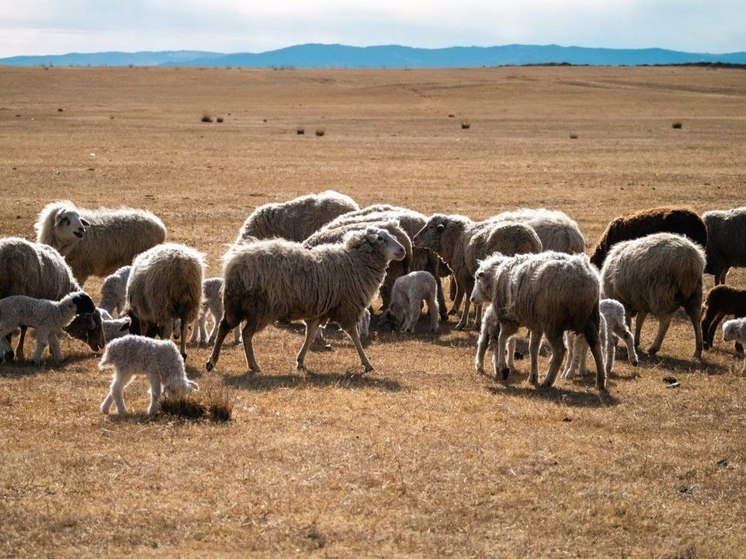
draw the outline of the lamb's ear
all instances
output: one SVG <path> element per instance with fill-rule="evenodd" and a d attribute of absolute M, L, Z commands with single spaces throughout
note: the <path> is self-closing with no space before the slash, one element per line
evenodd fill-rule
<path fill-rule="evenodd" d="M 124 331 L 128 331 L 131 325 L 131 321 L 127 321 L 120 327 L 119 331 L 124 332 Z"/>
<path fill-rule="evenodd" d="M 84 228 L 87 228 L 91 226 L 91 223 L 88 221 L 82 218 L 80 218 L 80 221 Z"/>

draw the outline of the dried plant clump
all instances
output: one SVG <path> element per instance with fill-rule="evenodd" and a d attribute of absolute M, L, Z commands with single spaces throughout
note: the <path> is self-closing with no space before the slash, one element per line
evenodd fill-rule
<path fill-rule="evenodd" d="M 317 137 L 321 137 L 325 135 L 325 130 L 323 129 L 318 129 L 314 132 Z"/>
<path fill-rule="evenodd" d="M 467 121 L 463 121 L 462 123 L 461 121 L 461 128 L 467 130 L 465 129 L 470 129 L 471 124 Z"/>
<path fill-rule="evenodd" d="M 208 114 L 204 114 L 202 117 L 201 122 L 206 123 L 212 123 L 213 121 L 213 120 L 212 116 Z"/>
<path fill-rule="evenodd" d="M 675 129 L 681 129 L 683 125 L 682 124 L 681 122 L 675 122 L 672 124 L 672 128 Z"/>

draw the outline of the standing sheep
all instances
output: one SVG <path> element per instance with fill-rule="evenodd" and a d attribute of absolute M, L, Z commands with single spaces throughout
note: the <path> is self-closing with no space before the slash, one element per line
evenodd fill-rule
<path fill-rule="evenodd" d="M 303 371 L 305 355 L 320 324 L 327 320 L 336 321 L 352 339 L 366 372 L 374 370 L 363 350 L 356 327 L 382 281 L 389 261 L 404 259 L 405 249 L 385 230 L 371 227 L 365 231 L 349 233 L 342 245 L 322 245 L 308 249 L 301 244 L 279 239 L 259 241 L 243 245 L 234 245 L 224 256 L 224 314 L 220 324 L 218 335 L 206 368 L 210 372 L 218 362 L 221 346 L 228 332 L 245 320 L 242 335 L 248 368 L 252 373 L 260 370 L 254 356 L 252 341 L 254 334 L 276 320 L 306 320 L 306 337 L 296 359 L 296 367 Z"/>
<path fill-rule="evenodd" d="M 522 253 L 535 253 L 541 251 L 541 242 L 535 232 L 527 225 L 512 222 L 496 221 L 474 222 L 465 216 L 436 214 L 431 216 L 426 224 L 413 238 L 414 247 L 429 249 L 440 257 L 449 267 L 453 273 L 457 284 L 462 293 L 471 293 L 474 285 L 474 274 L 478 266 L 478 261 L 497 251 L 509 256 Z M 461 318 L 455 328 L 462 329 L 467 326 L 470 302 L 467 298 Z"/>
<path fill-rule="evenodd" d="M 197 318 L 202 299 L 203 270 L 205 266 L 203 254 L 185 245 L 173 243 L 167 243 L 152 248 L 136 257 L 133 262 L 127 286 L 127 295 L 128 315 L 133 319 L 132 332 L 145 334 L 151 325 L 157 326 L 163 339 L 170 339 L 175 320 L 180 320 L 180 335 L 179 340 L 182 355 L 186 358 L 185 347 L 187 331 L 190 324 Z"/>
<path fill-rule="evenodd" d="M 707 261 L 705 273 L 714 275 L 716 285 L 724 284 L 730 267 L 746 267 L 746 206 L 737 208 L 723 211 L 709 211 L 704 213 L 702 217 L 707 229 L 707 241 L 705 250 Z"/>
<path fill-rule="evenodd" d="M 384 321 L 389 321 L 398 326 L 405 332 L 414 333 L 415 326 L 420 316 L 423 300 L 427 303 L 430 317 L 430 332 L 437 333 L 439 329 L 439 312 L 437 300 L 437 286 L 435 278 L 427 271 L 415 271 L 398 278 L 394 283 L 391 296 L 391 302 L 383 314 Z"/>
<path fill-rule="evenodd" d="M 723 325 L 723 337 L 724 341 L 735 341 L 737 345 L 739 344 L 743 347 L 746 343 L 746 318 L 739 318 L 726 321 Z M 744 359 L 744 366 L 741 371 L 746 370 L 746 359 Z"/>
<path fill-rule="evenodd" d="M 65 260 L 56 249 L 48 245 L 31 242 L 17 237 L 0 238 L 0 299 L 13 295 L 23 295 L 41 299 L 60 300 L 67 294 L 81 290 Z M 95 352 L 103 347 L 103 333 L 101 324 L 87 319 L 85 336 L 80 338 Z M 24 342 L 26 327 L 21 327 L 21 335 L 16 348 L 16 358 L 24 359 Z"/>
<path fill-rule="evenodd" d="M 703 336 L 703 347 L 706 350 L 713 346 L 715 332 L 719 324 L 725 316 L 732 315 L 736 318 L 746 317 L 746 290 L 723 285 L 717 285 L 710 290 L 707 294 L 704 307 L 704 314 L 701 325 Z M 743 352 L 743 347 L 740 343 L 736 343 L 736 350 L 739 354 Z"/>
<path fill-rule="evenodd" d="M 536 254 L 526 254 L 509 257 L 496 253 L 481 263 L 476 275 L 475 285 L 471 295 L 472 302 L 491 303 L 499 324 L 499 332 L 495 354 L 495 372 L 500 371 L 505 380 L 511 370 L 506 366 L 507 341 L 521 326 L 526 326 L 531 333 L 530 344 L 531 368 L 529 382 L 538 384 L 538 352 L 542 336 L 545 335 L 551 347 L 552 353 L 549 370 L 541 386 L 548 387 L 553 385 L 565 355 L 563 333 L 569 330 L 585 336 L 597 365 L 596 387 L 600 390 L 606 390 L 606 378 L 599 336 L 600 319 L 599 304 L 600 285 L 598 275 L 585 254 L 575 255 L 549 251 Z"/>
<path fill-rule="evenodd" d="M 616 243 L 609 252 L 601 271 L 604 297 L 617 299 L 624 305 L 628 323 L 636 315 L 635 343 L 640 346 L 640 335 L 643 323 L 648 314 L 652 314 L 659 319 L 658 335 L 648 351 L 652 356 L 658 352 L 674 313 L 681 305 L 691 320 L 695 334 L 695 358 L 701 358 L 702 344 L 702 332 L 700 323 L 705 259 L 704 250 L 685 237 L 670 233 L 657 233 L 640 238 Z"/>
<path fill-rule="evenodd" d="M 242 243 L 252 239 L 282 238 L 297 242 L 301 242 L 334 218 L 345 213 L 359 209 L 358 204 L 350 197 L 331 190 L 327 190 L 318 194 L 310 194 L 302 196 L 280 203 L 270 203 L 257 207 L 248 217 L 244 223 L 235 242 Z"/>
<path fill-rule="evenodd" d="M 118 316 L 124 310 L 126 303 L 126 288 L 132 266 L 128 265 L 119 268 L 112 274 L 106 277 L 103 282 L 101 288 L 101 299 L 100 308 L 104 309 L 110 314 L 116 313 Z"/>
<path fill-rule="evenodd" d="M 58 201 L 49 204 L 42 209 L 34 226 L 37 236 L 37 242 L 53 246 L 64 256 L 78 282 L 83 285 L 90 275 L 105 277 L 124 265 L 130 264 L 136 255 L 164 241 L 166 234 L 166 229 L 160 219 L 153 214 L 144 210 L 123 208 L 115 210 L 107 209 L 90 210 L 78 208 L 70 201 Z"/>
<path fill-rule="evenodd" d="M 179 398 L 192 391 L 199 389 L 197 383 L 188 379 L 183 359 L 174 343 L 169 340 L 154 340 L 133 335 L 127 335 L 112 341 L 107 345 L 99 365 L 99 369 L 112 368 L 114 371 L 110 391 L 101 404 L 100 409 L 104 414 L 108 414 L 112 404 L 115 402 L 119 416 L 125 416 L 127 412 L 122 393 L 135 374 L 144 374 L 148 376 L 150 387 L 149 391 L 150 399 L 148 415 L 152 417 L 157 413 L 159 399 L 162 391 L 165 397 Z"/>
<path fill-rule="evenodd" d="M 525 224 L 531 227 L 536 233 L 541 241 L 543 250 L 548 251 L 564 252 L 570 254 L 583 253 L 585 249 L 585 240 L 576 222 L 563 212 L 556 210 L 522 208 L 518 210 L 503 212 L 492 217 L 486 221 L 511 221 Z"/>
<path fill-rule="evenodd" d="M 197 321 L 192 324 L 192 334 L 190 342 L 205 343 L 214 343 L 217 334 L 219 322 L 223 314 L 223 278 L 219 277 L 208 278 L 203 281 L 203 297 Z M 207 335 L 206 326 L 206 320 L 209 312 L 213 322 L 213 326 L 209 335 Z M 234 344 L 240 343 L 240 327 L 234 328 Z"/>
<path fill-rule="evenodd" d="M 687 237 L 704 248 L 707 242 L 707 229 L 702 219 L 691 209 L 665 206 L 653 208 L 630 213 L 617 217 L 609 223 L 598 242 L 591 257 L 591 262 L 600 269 L 604 262 L 611 248 L 618 242 L 640 238 L 651 234 L 665 232 L 678 234 Z"/>
<path fill-rule="evenodd" d="M 49 345 L 54 361 L 62 361 L 62 355 L 59 344 L 59 338 L 62 334 L 64 327 L 70 323 L 77 315 L 95 312 L 95 305 L 89 296 L 83 292 L 75 292 L 67 295 L 59 301 L 29 297 L 24 295 L 15 295 L 0 299 L 0 345 L 3 357 L 9 360 L 13 358 L 13 351 L 8 342 L 6 337 L 20 327 L 33 327 L 36 331 L 37 346 L 31 361 L 35 366 L 40 364 L 42 352 Z"/>

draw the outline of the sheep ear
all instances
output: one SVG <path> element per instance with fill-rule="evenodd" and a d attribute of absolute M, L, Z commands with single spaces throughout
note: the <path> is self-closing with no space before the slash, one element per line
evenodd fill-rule
<path fill-rule="evenodd" d="M 129 330 L 131 323 L 130 321 L 127 321 L 120 327 L 119 331 L 123 332 Z"/>
<path fill-rule="evenodd" d="M 91 225 L 92 224 L 88 221 L 82 218 L 81 217 L 80 221 L 82 225 L 86 228 L 90 227 Z"/>
<path fill-rule="evenodd" d="M 66 211 L 65 209 L 59 209 L 55 216 L 55 226 L 67 225 L 70 223 L 69 218 L 65 215 Z"/>

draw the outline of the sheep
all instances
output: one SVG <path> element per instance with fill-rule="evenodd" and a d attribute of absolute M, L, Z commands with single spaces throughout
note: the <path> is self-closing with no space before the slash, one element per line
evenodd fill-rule
<path fill-rule="evenodd" d="M 525 224 L 531 227 L 536 233 L 541 241 L 543 250 L 562 252 L 573 254 L 585 252 L 585 239 L 576 222 L 563 212 L 556 210 L 522 208 L 518 210 L 503 212 L 488 219 L 487 221 L 511 221 Z"/>
<path fill-rule="evenodd" d="M 551 364 L 541 387 L 553 386 L 564 357 L 563 331 L 570 330 L 586 337 L 596 364 L 596 387 L 603 392 L 607 388 L 599 335 L 600 319 L 599 302 L 600 284 L 597 272 L 585 254 L 576 255 L 548 251 L 537 254 L 525 254 L 507 257 L 497 252 L 481 263 L 475 277 L 475 284 L 470 299 L 475 303 L 491 303 L 499 325 L 494 361 L 495 375 L 500 371 L 505 380 L 511 370 L 506 364 L 507 341 L 522 326 L 527 326 L 531 334 L 529 347 L 531 359 L 531 370 L 528 381 L 538 385 L 538 352 L 542 336 L 546 336 L 552 350 Z M 480 351 L 483 358 L 484 344 L 479 349 L 475 365 L 480 369 Z"/>
<path fill-rule="evenodd" d="M 423 214 L 408 208 L 383 204 L 375 204 L 356 211 L 349 212 L 338 217 L 325 225 L 320 231 L 331 230 L 351 224 L 369 224 L 388 221 L 396 221 L 411 239 L 423 228 L 427 221 L 427 217 Z M 438 287 L 438 298 L 440 317 L 444 322 L 447 318 L 447 308 L 440 279 L 442 277 L 441 270 L 446 268 L 437 256 L 427 249 L 412 247 L 412 261 L 409 270 L 424 270 L 430 272 L 436 279 Z"/>
<path fill-rule="evenodd" d="M 746 346 L 746 318 L 742 317 L 726 321 L 723 325 L 723 337 L 724 341 L 735 341 L 737 345 Z M 742 371 L 746 369 L 746 359 L 745 357 Z"/>
<path fill-rule="evenodd" d="M 624 305 L 628 326 L 633 316 L 637 315 L 634 339 L 637 347 L 641 344 L 640 335 L 643 323 L 648 314 L 652 314 L 659 319 L 658 335 L 647 352 L 654 356 L 659 350 L 674 313 L 681 305 L 692 323 L 695 333 L 695 357 L 700 360 L 702 348 L 702 333 L 700 320 L 703 291 L 703 272 L 705 264 L 704 250 L 687 238 L 673 233 L 656 233 L 641 238 L 616 243 L 609 252 L 601 270 L 604 297 L 617 299 Z"/>
<path fill-rule="evenodd" d="M 65 296 L 59 301 L 29 297 L 24 295 L 15 295 L 0 299 L 0 345 L 3 357 L 9 360 L 13 359 L 13 351 L 6 338 L 19 327 L 34 327 L 36 331 L 37 346 L 31 360 L 36 367 L 40 364 L 42 352 L 49 345 L 54 360 L 60 362 L 63 358 L 59 344 L 59 338 L 62 334 L 63 328 L 71 322 L 76 315 L 95 312 L 95 306 L 90 297 L 84 292 L 74 292 Z"/>
<path fill-rule="evenodd" d="M 282 238 L 300 243 L 323 226 L 338 216 L 359 209 L 358 204 L 350 197 L 332 190 L 328 190 L 317 194 L 310 194 L 279 203 L 270 203 L 257 207 L 247 218 L 243 224 L 235 243 L 244 243 L 251 239 Z"/>
<path fill-rule="evenodd" d="M 365 230 L 369 226 L 385 229 L 405 248 L 406 256 L 402 261 L 393 261 L 389 263 L 383 283 L 380 289 L 380 293 L 382 301 L 382 308 L 387 308 L 391 300 L 391 291 L 396 279 L 411 271 L 412 259 L 412 246 L 410 237 L 395 220 L 374 222 L 356 223 L 347 224 L 333 229 L 325 228 L 316 232 L 303 241 L 304 246 L 311 247 L 323 244 L 340 243 L 348 232 Z"/>
<path fill-rule="evenodd" d="M 53 246 L 65 257 L 77 281 L 82 286 L 90 275 L 105 277 L 124 265 L 128 265 L 136 255 L 164 241 L 166 236 L 166 229 L 160 218 L 145 210 L 125 208 L 115 210 L 103 208 L 92 210 L 76 207 L 72 202 L 64 200 L 47 204 L 41 211 L 34 226 L 37 236 L 37 242 Z"/>
<path fill-rule="evenodd" d="M 626 343 L 628 360 L 633 366 L 637 366 L 639 361 L 635 348 L 634 338 L 626 323 L 624 307 L 621 303 L 613 299 L 602 299 L 599 304 L 600 316 L 600 328 L 601 344 L 605 351 L 605 369 L 607 377 L 612 372 L 616 353 L 616 337 L 621 339 Z M 588 346 L 584 337 L 570 332 L 566 332 L 566 344 L 569 351 L 566 367 L 562 375 L 563 378 L 570 378 L 579 367 L 580 373 L 583 377 L 587 374 L 586 361 Z"/>
<path fill-rule="evenodd" d="M 55 248 L 16 237 L 0 238 L 0 299 L 13 295 L 24 295 L 40 299 L 59 300 L 67 294 L 81 290 L 66 261 Z M 88 328 L 81 339 L 86 342 L 93 351 L 97 351 L 103 347 L 103 332 L 100 322 L 87 320 Z M 16 347 L 16 357 L 20 360 L 24 358 L 24 342 L 26 327 L 22 327 L 20 338 Z"/>
<path fill-rule="evenodd" d="M 213 344 L 217 334 L 219 321 L 222 316 L 223 312 L 222 291 L 223 293 L 223 278 L 219 277 L 212 277 L 204 280 L 202 289 L 203 293 L 203 298 L 197 320 L 192 325 L 192 334 L 190 342 Z M 213 326 L 208 337 L 206 329 L 206 321 L 208 313 L 212 316 Z M 240 343 L 240 327 L 234 328 L 234 344 Z"/>
<path fill-rule="evenodd" d="M 746 266 L 746 219 L 746 205 L 735 209 L 720 211 L 709 211 L 701 215 L 707 230 L 707 241 L 705 250 L 707 261 L 705 273 L 714 275 L 716 285 L 724 284 L 730 267 L 741 267 Z"/>
<path fill-rule="evenodd" d="M 736 318 L 746 317 L 746 290 L 723 285 L 717 285 L 708 292 L 705 300 L 704 313 L 701 325 L 703 336 L 703 348 L 706 350 L 713 346 L 715 332 L 719 324 L 724 317 L 728 315 L 732 315 Z M 743 346 L 737 342 L 736 347 L 737 354 L 743 353 Z"/>
<path fill-rule="evenodd" d="M 159 399 L 162 391 L 165 397 L 179 398 L 190 392 L 200 388 L 197 383 L 187 378 L 184 360 L 175 344 L 169 340 L 155 340 L 133 335 L 126 335 L 108 343 L 98 366 L 100 370 L 113 368 L 113 378 L 109 392 L 100 406 L 102 413 L 108 414 L 112 404 L 116 404 L 119 416 L 125 416 L 127 412 L 122 393 L 135 374 L 144 374 L 148 376 L 150 387 L 149 391 L 150 399 L 148 415 L 152 417 L 157 413 Z"/>
<path fill-rule="evenodd" d="M 405 332 L 414 333 L 415 327 L 421 313 L 421 308 L 423 300 L 427 303 L 430 317 L 430 332 L 437 333 L 439 329 L 439 312 L 437 300 L 437 284 L 435 278 L 427 271 L 415 271 L 400 277 L 395 281 L 393 286 L 390 305 L 384 311 L 383 320 L 400 327 Z"/>
<path fill-rule="evenodd" d="M 305 355 L 320 324 L 326 320 L 336 321 L 348 334 L 354 343 L 365 372 L 374 370 L 363 350 L 356 327 L 382 281 L 389 261 L 404 259 L 405 249 L 386 230 L 370 227 L 365 231 L 349 233 L 343 244 L 322 245 L 308 249 L 301 244 L 279 239 L 259 241 L 230 248 L 224 257 L 223 276 L 225 281 L 223 298 L 224 312 L 210 358 L 205 365 L 210 372 L 217 364 L 222 344 L 228 332 L 245 320 L 242 335 L 247 364 L 250 372 L 254 373 L 260 370 L 254 356 L 252 341 L 254 334 L 276 320 L 306 320 L 305 340 L 296 358 L 296 369 L 305 370 Z"/>
<path fill-rule="evenodd" d="M 618 242 L 640 238 L 650 234 L 664 232 L 675 233 L 686 237 L 705 248 L 707 240 L 707 231 L 704 221 L 692 210 L 688 208 L 664 206 L 628 213 L 614 219 L 609 223 L 598 242 L 591 257 L 591 262 L 600 269 L 604 262 L 610 249 Z"/>
<path fill-rule="evenodd" d="M 512 222 L 496 221 L 475 222 L 464 216 L 435 214 L 429 218 L 426 224 L 413 238 L 413 246 L 420 248 L 426 248 L 437 254 L 450 268 L 462 293 L 471 293 L 474 285 L 474 274 L 478 266 L 478 261 L 495 252 L 500 252 L 508 257 L 520 253 L 536 253 L 541 251 L 542 245 L 536 233 L 527 225 Z M 461 318 L 455 328 L 462 329 L 467 326 L 470 303 L 468 298 L 464 304 Z"/>
<path fill-rule="evenodd" d="M 99 307 L 106 310 L 109 314 L 116 313 L 118 316 L 124 310 L 126 303 L 126 287 L 131 269 L 131 265 L 119 267 L 113 274 L 106 277 L 103 282 L 101 288 L 101 301 Z"/>
<path fill-rule="evenodd" d="M 127 285 L 127 313 L 132 320 L 131 330 L 135 333 L 145 334 L 151 324 L 157 326 L 164 340 L 171 337 L 175 320 L 180 319 L 180 334 L 179 339 L 181 352 L 186 360 L 185 346 L 188 327 L 198 316 L 202 299 L 203 270 L 205 266 L 204 255 L 192 248 L 182 244 L 166 243 L 152 248 L 138 255 L 133 262 Z"/>
<path fill-rule="evenodd" d="M 81 315 L 75 317 L 72 322 L 65 327 L 65 332 L 72 337 L 86 341 L 88 334 L 91 330 L 91 323 L 100 325 L 103 331 L 100 347 L 112 340 L 130 333 L 130 319 L 125 317 L 114 319 L 109 312 L 98 306 L 94 313 Z"/>

